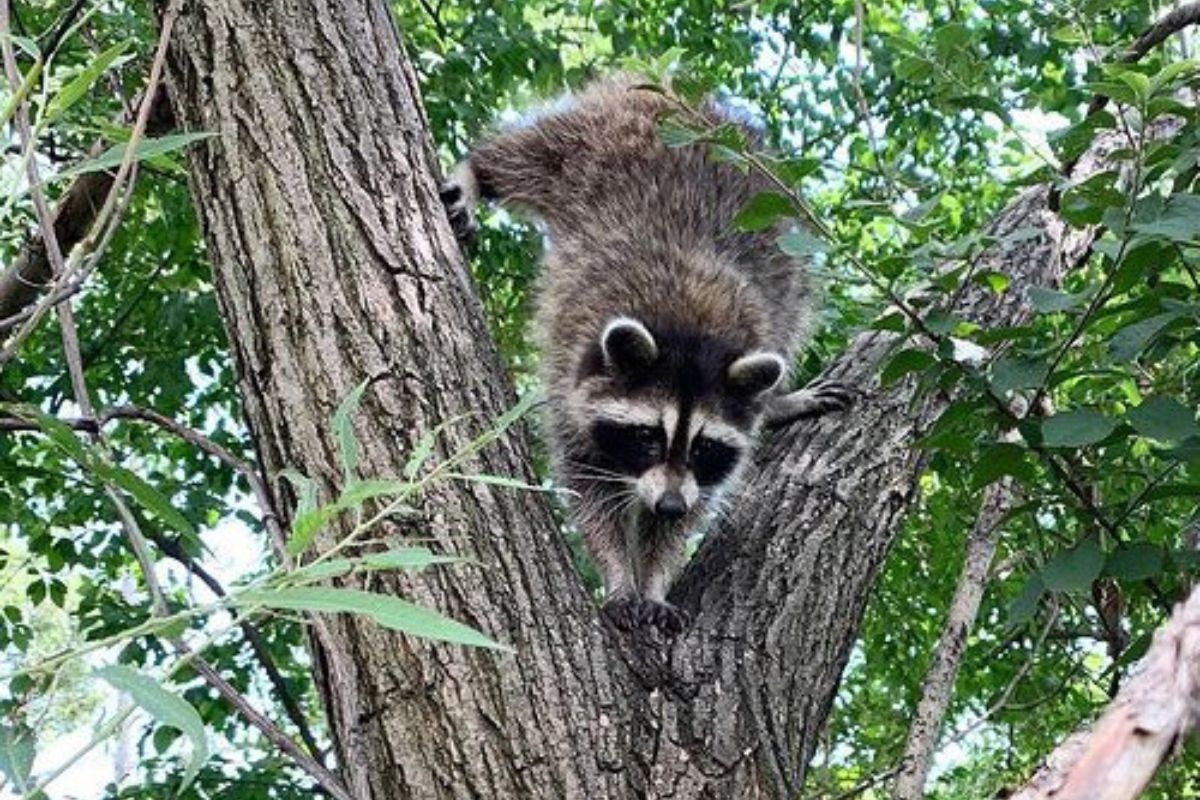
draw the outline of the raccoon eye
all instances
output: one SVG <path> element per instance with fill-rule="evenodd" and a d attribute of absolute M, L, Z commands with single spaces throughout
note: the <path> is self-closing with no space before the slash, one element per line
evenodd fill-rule
<path fill-rule="evenodd" d="M 657 429 L 647 426 L 637 426 L 633 428 L 633 439 L 636 445 L 644 450 L 649 450 L 657 447 L 660 443 L 660 434 Z"/>
<path fill-rule="evenodd" d="M 722 442 L 699 435 L 694 441 L 691 450 L 689 462 L 697 482 L 701 485 L 713 485 L 724 479 L 734 470 L 740 452 L 735 448 Z"/>
<path fill-rule="evenodd" d="M 652 426 L 630 425 L 603 421 L 593 424 L 591 433 L 593 444 L 601 461 L 607 466 L 632 475 L 641 473 L 658 463 L 661 459 L 663 443 L 661 429 Z"/>

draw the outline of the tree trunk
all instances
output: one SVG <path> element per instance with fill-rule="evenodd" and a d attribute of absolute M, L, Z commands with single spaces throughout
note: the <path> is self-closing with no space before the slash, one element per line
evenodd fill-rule
<path fill-rule="evenodd" d="M 600 624 L 543 496 L 472 484 L 439 484 L 423 502 L 424 520 L 387 533 L 435 537 L 442 550 L 470 555 L 481 564 L 375 577 L 367 587 L 430 605 L 515 647 L 515 655 L 412 640 L 353 617 L 320 617 L 312 626 L 317 675 L 347 787 L 358 797 L 783 797 L 797 794 L 859 626 L 868 594 L 913 491 L 921 460 L 910 445 L 946 400 L 917 396 L 911 380 L 880 389 L 873 375 L 894 340 L 873 332 L 859 337 L 829 373 L 864 391 L 855 409 L 769 437 L 731 521 L 710 536 L 672 594 L 696 615 L 693 627 L 673 645 L 623 637 Z M 269 476 L 294 466 L 333 492 L 343 479 L 330 417 L 339 400 L 366 377 L 372 380 L 358 419 L 365 477 L 396 477 L 424 432 L 467 411 L 476 415 L 449 427 L 436 452 L 442 457 L 469 442 L 514 399 L 437 196 L 434 163 L 417 86 L 385 5 L 377 0 L 267 4 L 245 0 L 192 0 L 179 24 L 170 62 L 171 94 L 180 126 L 218 134 L 191 153 L 191 175 L 251 435 Z M 1004 324 L 1018 318 L 1023 285 L 1053 283 L 1076 250 L 1046 208 L 1046 192 L 1035 189 L 1018 200 L 994 225 L 996 235 L 1029 225 L 1046 230 L 1044 237 L 993 250 L 980 268 L 1006 270 L 1014 280 L 1008 295 L 966 294 L 959 315 Z M 518 436 L 488 448 L 474 469 L 530 479 L 528 449 Z M 317 545 L 327 546 L 347 530 L 334 528 Z"/>

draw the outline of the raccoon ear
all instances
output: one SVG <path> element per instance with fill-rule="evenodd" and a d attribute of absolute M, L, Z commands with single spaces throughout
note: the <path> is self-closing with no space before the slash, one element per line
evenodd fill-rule
<path fill-rule="evenodd" d="M 785 363 L 782 357 L 772 352 L 755 351 L 740 357 L 731 364 L 727 372 L 727 381 L 731 388 L 737 391 L 755 395 L 765 392 L 775 387 L 784 375 Z"/>
<path fill-rule="evenodd" d="M 654 337 L 642 323 L 629 317 L 616 317 L 608 323 L 601 334 L 600 341 L 606 363 L 623 370 L 649 366 L 655 361 L 658 355 L 658 348 Z"/>

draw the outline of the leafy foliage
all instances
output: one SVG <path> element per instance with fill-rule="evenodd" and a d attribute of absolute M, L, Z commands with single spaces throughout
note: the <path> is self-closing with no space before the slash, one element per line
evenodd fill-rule
<path fill-rule="evenodd" d="M 1022 501 L 1006 518 L 997 566 L 966 654 L 931 792 L 941 798 L 981 797 L 1020 781 L 1037 759 L 1103 704 L 1195 573 L 1200 489 L 1200 184 L 1200 124 L 1177 92 L 1196 83 L 1196 68 L 1169 42 L 1134 66 L 1115 57 L 1155 16 L 1150 3 L 892 2 L 857 4 L 630 0 L 612 2 L 455 0 L 398 4 L 394 10 L 420 77 L 432 132 L 448 165 L 500 114 L 621 65 L 659 74 L 682 63 L 675 85 L 686 94 L 716 89 L 757 120 L 772 154 L 757 153 L 729 131 L 699 131 L 685 119 L 665 121 L 664 134 L 677 144 L 708 139 L 715 153 L 776 175 L 781 191 L 757 197 L 738 220 L 750 230 L 811 212 L 825 227 L 800 226 L 779 241 L 787 252 L 816 258 L 828 288 L 828 313 L 800 371 L 809 378 L 855 333 L 872 327 L 898 335 L 879 377 L 956 397 L 927 432 L 921 498 L 883 574 L 810 781 L 813 792 L 839 795 L 895 765 L 984 487 L 1008 475 Z M 286 718 L 247 642 L 212 626 L 228 603 L 187 579 L 186 562 L 219 563 L 217 543 L 236 533 L 265 556 L 242 569 L 231 605 L 312 610 L 363 607 L 320 582 L 374 569 L 456 568 L 452 558 L 415 547 L 355 558 L 322 538 L 335 520 L 364 535 L 381 508 L 402 514 L 428 480 L 506 480 L 456 472 L 469 462 L 431 463 L 437 429 L 416 447 L 402 477 L 359 476 L 353 424 L 360 386 L 330 423 L 339 440 L 346 485 L 330 499 L 302 475 L 290 475 L 297 500 L 289 553 L 315 559 L 290 573 L 276 559 L 246 476 L 186 441 L 135 418 L 110 420 L 102 447 L 61 421 L 77 417 L 57 322 L 40 325 L 0 375 L 5 414 L 38 429 L 0 434 L 0 644 L 8 685 L 0 694 L 0 771 L 13 786 L 29 788 L 48 768 L 34 757 L 60 733 L 93 725 L 103 698 L 82 658 L 63 660 L 56 679 L 36 668 L 67 652 L 101 654 L 130 687 L 155 675 L 204 722 L 214 753 L 202 766 L 179 755 L 197 752 L 194 721 L 176 703 L 174 721 L 142 736 L 137 775 L 106 790 L 111 797 L 294 797 L 312 794 L 306 778 L 185 668 L 169 676 L 172 636 L 207 639 L 204 656 L 241 691 Z M 202 132 L 148 138 L 137 146 L 143 173 L 105 258 L 75 302 L 87 381 L 97 407 L 151 407 L 246 462 L 254 460 L 237 404 L 233 370 L 179 156 Z M 12 38 L 26 83 L 0 91 L 6 121 L 22 95 L 33 100 L 38 161 L 54 199 L 81 175 L 114 167 L 130 134 L 120 112 L 136 100 L 155 39 L 154 20 L 144 4 L 98 5 L 49 52 L 42 52 L 75 4 L 49 0 L 17 7 Z M 968 290 L 1010 291 L 1007 276 L 977 270 L 980 254 L 997 244 L 983 225 L 1026 185 L 1052 183 L 1064 225 L 1102 227 L 1099 240 L 1062 286 L 1036 287 L 1026 297 L 1035 315 L 1015 328 L 987 328 L 946 314 L 946 300 Z M 538 236 L 520 221 L 493 211 L 471 262 L 497 341 L 519 378 L 529 385 L 535 358 L 526 334 Z M 9 265 L 25 250 L 34 219 L 20 145 L 7 126 L 0 251 Z M 300 624 L 280 614 L 261 627 L 266 650 L 321 737 Z M 126 497 L 168 580 L 169 621 L 151 619 L 147 588 L 106 491 L 112 485 Z M 1115 136 L 1118 167 L 1075 182 L 1063 171 L 1100 136 Z M 427 634 L 473 635 L 399 603 L 365 610 Z M 1191 755 L 1159 781 L 1159 796 L 1180 798 L 1198 776 Z M 1085 118 L 1084 107 L 1097 92 L 1113 99 L 1104 111 Z M 1150 133 L 1172 116 L 1186 122 L 1167 137 Z M 985 354 L 977 365 L 959 356 L 967 344 Z M 906 298 L 916 318 L 896 310 L 895 298 Z M 180 727 L 194 746 L 176 748 Z"/>

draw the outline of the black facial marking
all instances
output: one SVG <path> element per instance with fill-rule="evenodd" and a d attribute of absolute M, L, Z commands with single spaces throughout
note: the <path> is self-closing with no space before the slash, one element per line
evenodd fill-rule
<path fill-rule="evenodd" d="M 665 442 L 661 428 L 652 426 L 624 424 L 608 421 L 597 421 L 591 426 L 592 441 L 601 466 L 629 475 L 637 476 L 662 461 Z"/>
<path fill-rule="evenodd" d="M 692 443 L 690 464 L 698 484 L 702 486 L 710 486 L 721 482 L 731 473 L 736 465 L 739 454 L 737 449 L 719 441 L 699 434 Z"/>

